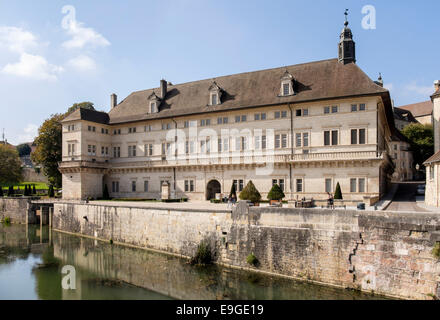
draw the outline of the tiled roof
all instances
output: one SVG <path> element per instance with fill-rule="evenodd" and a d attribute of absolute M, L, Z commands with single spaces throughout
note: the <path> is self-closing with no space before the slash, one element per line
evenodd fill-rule
<path fill-rule="evenodd" d="M 438 152 L 435 154 L 423 163 L 426 165 L 437 162 L 440 162 L 440 152 Z"/>
<path fill-rule="evenodd" d="M 96 123 L 107 124 L 109 123 L 109 115 L 106 113 L 88 109 L 79 108 L 76 110 L 65 118 L 64 118 L 62 122 L 66 122 L 80 120 L 84 120 L 94 122 Z"/>
<path fill-rule="evenodd" d="M 411 112 L 413 116 L 417 118 L 417 117 L 428 116 L 432 115 L 433 109 L 433 103 L 430 101 L 424 101 L 426 102 L 422 102 L 403 106 L 400 106 L 399 109 L 403 109 Z"/>
<path fill-rule="evenodd" d="M 297 104 L 335 98 L 375 95 L 382 95 L 389 106 L 387 113 L 388 121 L 393 121 L 389 92 L 372 81 L 356 64 L 352 63 L 346 65 L 339 63 L 337 59 L 327 60 L 297 65 L 253 72 L 244 73 L 176 85 L 168 85 L 168 92 L 160 107 L 160 112 L 148 115 L 149 103 L 149 98 L 154 92 L 160 96 L 160 89 L 151 89 L 132 93 L 123 101 L 109 112 L 110 124 L 114 124 L 153 119 L 160 119 L 212 112 L 227 111 L 253 107 L 275 105 L 285 103 Z M 281 79 L 287 70 L 295 80 L 295 87 L 296 95 L 285 97 L 280 97 Z M 208 106 L 209 98 L 209 88 L 215 82 L 223 90 L 222 103 L 216 106 Z"/>
<path fill-rule="evenodd" d="M 402 109 L 396 108 L 394 108 L 394 119 L 409 122 L 416 123 L 418 122 L 414 117 L 410 111 Z"/>

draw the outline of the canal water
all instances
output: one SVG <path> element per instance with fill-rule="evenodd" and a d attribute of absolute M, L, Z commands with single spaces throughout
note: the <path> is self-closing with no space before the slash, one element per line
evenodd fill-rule
<path fill-rule="evenodd" d="M 320 299 L 331 300 L 376 299 L 380 298 L 357 292 L 316 285 L 216 266 L 204 267 L 195 267 L 188 264 L 186 260 L 163 254 L 111 244 L 55 232 L 43 227 L 16 225 L 8 226 L 0 225 L 0 300 L 95 300 L 99 299 L 124 300 L 165 300 L 170 299 L 203 300 L 228 299 L 237 300 L 299 300 Z M 62 283 L 65 276 L 72 277 L 75 290 L 63 289 Z M 75 272 L 62 273 L 64 266 Z"/>

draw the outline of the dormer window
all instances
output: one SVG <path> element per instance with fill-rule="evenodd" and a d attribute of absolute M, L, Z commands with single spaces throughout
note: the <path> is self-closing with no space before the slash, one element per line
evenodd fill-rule
<path fill-rule="evenodd" d="M 215 81 L 214 81 L 210 87 L 209 89 L 210 93 L 209 105 L 211 106 L 220 105 L 221 103 L 221 101 L 222 89 L 217 85 Z"/>
<path fill-rule="evenodd" d="M 154 91 L 149 97 L 150 104 L 149 113 L 158 113 L 159 111 L 159 107 L 161 100 L 155 93 Z"/>
<path fill-rule="evenodd" d="M 290 96 L 295 94 L 293 86 L 293 83 L 294 79 L 292 75 L 286 70 L 286 71 L 282 78 L 281 79 L 281 90 L 280 95 L 283 96 Z"/>

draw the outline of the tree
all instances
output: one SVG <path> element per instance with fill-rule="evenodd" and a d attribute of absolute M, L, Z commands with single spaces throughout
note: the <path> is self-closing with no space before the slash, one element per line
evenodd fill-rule
<path fill-rule="evenodd" d="M 0 198 L 4 197 L 3 189 L 1 185 L 0 188 Z"/>
<path fill-rule="evenodd" d="M 33 185 L 33 187 L 32 194 L 35 195 L 37 194 L 35 185 Z"/>
<path fill-rule="evenodd" d="M 237 199 L 236 188 L 235 184 L 233 182 L 230 193 L 229 198 L 232 198 Z"/>
<path fill-rule="evenodd" d="M 75 111 L 80 108 L 84 109 L 95 110 L 94 105 L 93 103 L 89 102 L 83 102 L 81 103 L 76 103 L 71 106 L 68 110 L 65 116 L 67 116 Z"/>
<path fill-rule="evenodd" d="M 26 196 L 30 195 L 28 193 L 28 187 L 29 186 L 25 185 L 24 190 L 24 194 L 22 195 Z"/>
<path fill-rule="evenodd" d="M 285 196 L 285 195 L 281 188 L 278 184 L 275 184 L 270 191 L 267 198 L 270 200 L 274 200 L 279 201 L 286 197 Z"/>
<path fill-rule="evenodd" d="M 103 199 L 104 200 L 110 200 L 110 197 L 108 189 L 107 184 L 104 184 Z"/>
<path fill-rule="evenodd" d="M 17 148 L 16 148 L 18 152 L 20 157 L 28 156 L 30 155 L 32 150 L 30 146 L 27 144 L 22 144 L 18 145 Z"/>
<path fill-rule="evenodd" d="M 336 200 L 343 200 L 343 198 L 341 188 L 339 182 L 338 182 L 336 186 L 334 198 Z"/>
<path fill-rule="evenodd" d="M 54 189 L 53 185 L 50 185 L 49 187 L 48 194 L 49 198 L 54 198 L 55 196 Z"/>
<path fill-rule="evenodd" d="M 414 160 L 414 164 L 423 164 L 428 158 L 434 154 L 434 137 L 433 128 L 431 125 L 415 124 L 410 124 L 402 130 L 402 134 L 409 140 L 413 154 Z"/>
<path fill-rule="evenodd" d="M 10 186 L 8 190 L 8 197 L 10 197 L 14 196 L 14 191 L 13 186 Z"/>
<path fill-rule="evenodd" d="M 247 185 L 240 194 L 240 199 L 243 200 L 248 200 L 252 202 L 253 203 L 259 203 L 261 199 L 261 195 L 251 180 L 249 182 Z"/>
<path fill-rule="evenodd" d="M 37 164 L 42 165 L 44 174 L 48 179 L 50 184 L 60 188 L 62 180 L 61 175 L 58 169 L 58 164 L 62 159 L 62 127 L 61 122 L 64 117 L 62 114 L 55 114 L 45 121 L 39 129 L 39 134 L 35 141 L 36 146 L 37 146 L 35 151 L 31 156 L 33 161 Z"/>
<path fill-rule="evenodd" d="M 11 183 L 19 183 L 22 179 L 22 165 L 17 151 L 9 147 L 4 145 L 0 145 L 0 184 Z"/>

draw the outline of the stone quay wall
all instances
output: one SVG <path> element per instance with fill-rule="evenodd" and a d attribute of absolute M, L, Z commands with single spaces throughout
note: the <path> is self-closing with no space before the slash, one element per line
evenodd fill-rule
<path fill-rule="evenodd" d="M 440 262 L 432 255 L 432 249 L 440 239 L 440 215 L 413 213 L 368 212 L 315 209 L 250 208 L 244 203 L 239 203 L 234 211 L 206 210 L 194 210 L 162 208 L 128 207 L 94 204 L 57 203 L 54 208 L 53 227 L 58 230 L 128 245 L 157 250 L 186 257 L 193 256 L 202 240 L 210 243 L 216 263 L 335 286 L 406 299 L 431 299 L 435 296 L 440 296 Z M 248 265 L 245 258 L 252 253 L 259 259 L 256 267 Z"/>
<path fill-rule="evenodd" d="M 26 224 L 26 215 L 29 211 L 32 206 L 31 201 L 25 198 L 0 198 L 0 220 L 2 220 L 6 217 L 10 218 L 12 223 L 17 224 Z"/>

